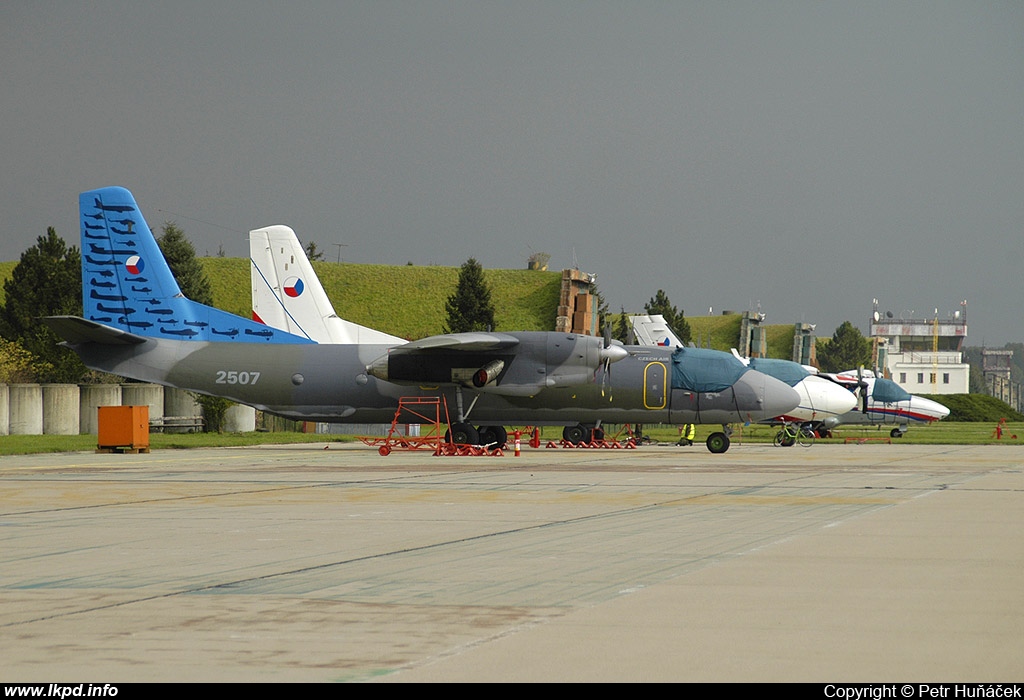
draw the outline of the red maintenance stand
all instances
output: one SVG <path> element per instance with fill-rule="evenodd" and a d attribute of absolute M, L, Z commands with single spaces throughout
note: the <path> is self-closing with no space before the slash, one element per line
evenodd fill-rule
<path fill-rule="evenodd" d="M 387 435 L 382 438 L 374 436 L 359 436 L 361 441 L 370 446 L 377 446 L 380 456 L 388 456 L 393 449 L 413 450 L 432 449 L 434 456 L 504 456 L 500 449 L 488 450 L 485 446 L 449 443 L 442 431 L 442 427 L 450 431 L 450 422 L 446 400 L 442 397 L 432 396 L 421 397 L 399 397 L 399 404 Z M 418 424 L 421 434 L 416 436 L 404 434 L 404 426 L 409 424 Z"/>

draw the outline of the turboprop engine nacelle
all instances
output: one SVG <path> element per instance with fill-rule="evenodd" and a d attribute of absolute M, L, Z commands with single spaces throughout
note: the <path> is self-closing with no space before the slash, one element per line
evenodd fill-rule
<path fill-rule="evenodd" d="M 367 365 L 367 372 L 376 378 L 396 384 L 415 385 L 455 384 L 491 393 L 514 396 L 529 395 L 548 387 L 580 385 L 593 382 L 597 371 L 628 356 L 628 352 L 621 345 L 609 344 L 599 337 L 557 332 L 518 332 L 514 333 L 469 333 L 438 336 L 390 348 L 388 352 Z"/>

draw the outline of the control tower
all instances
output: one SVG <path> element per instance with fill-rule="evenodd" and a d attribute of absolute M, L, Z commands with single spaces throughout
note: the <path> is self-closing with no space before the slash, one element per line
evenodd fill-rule
<path fill-rule="evenodd" d="M 961 302 L 958 309 L 940 318 L 937 307 L 930 318 L 910 313 L 908 318 L 904 318 L 905 312 L 898 317 L 890 311 L 881 311 L 875 298 L 870 329 L 870 337 L 873 343 L 875 365 L 908 392 L 916 394 L 956 394 L 969 392 L 969 365 L 963 362 L 963 346 L 967 335 L 966 300 Z"/>

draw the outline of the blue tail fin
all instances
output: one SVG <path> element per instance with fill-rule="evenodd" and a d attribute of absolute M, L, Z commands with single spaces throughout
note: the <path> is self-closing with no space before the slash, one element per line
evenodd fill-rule
<path fill-rule="evenodd" d="M 107 187 L 80 194 L 81 247 L 84 315 L 87 319 L 142 336 L 181 340 L 276 343 L 307 343 L 311 341 L 190 300 L 184 297 L 151 231 L 130 192 L 122 187 Z"/>

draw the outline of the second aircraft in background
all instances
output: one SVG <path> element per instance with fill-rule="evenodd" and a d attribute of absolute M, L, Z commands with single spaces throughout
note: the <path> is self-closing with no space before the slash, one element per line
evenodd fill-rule
<path fill-rule="evenodd" d="M 823 373 L 791 361 L 767 358 L 739 358 L 752 368 L 781 380 L 796 389 L 802 398 L 798 407 L 776 421 L 796 422 L 812 429 L 820 436 L 827 436 L 833 428 L 840 424 L 894 426 L 890 433 L 891 437 L 901 437 L 907 430 L 910 423 L 926 423 L 944 419 L 949 415 L 949 409 L 936 401 L 908 393 L 895 382 L 864 370 L 850 370 L 839 373 Z M 681 345 L 679 340 L 661 316 L 631 316 L 633 334 L 645 344 L 665 346 Z"/>
<path fill-rule="evenodd" d="M 840 417 L 840 424 L 882 425 L 895 425 L 890 432 L 890 437 L 901 437 L 908 429 L 910 423 L 927 423 L 945 419 L 950 413 L 949 408 L 933 400 L 909 393 L 892 380 L 876 376 L 874 372 L 858 369 L 834 374 L 822 372 L 820 376 L 825 377 L 848 390 L 859 402 L 859 407 Z"/>
<path fill-rule="evenodd" d="M 276 225 L 251 231 L 249 235 L 253 319 L 272 327 L 322 343 L 354 344 L 365 343 L 393 344 L 407 342 L 403 339 L 342 319 L 338 317 L 293 230 L 288 226 Z"/>
<path fill-rule="evenodd" d="M 739 361 L 756 370 L 774 377 L 794 388 L 800 396 L 800 404 L 792 410 L 761 422 L 780 423 L 795 423 L 820 433 L 826 432 L 839 423 L 841 417 L 856 409 L 856 398 L 847 390 L 831 381 L 816 375 L 800 364 L 787 360 L 764 358 L 743 358 L 733 349 L 733 354 Z M 661 315 L 635 315 L 630 317 L 630 323 L 634 337 L 643 344 L 681 348 L 682 344 Z"/>

